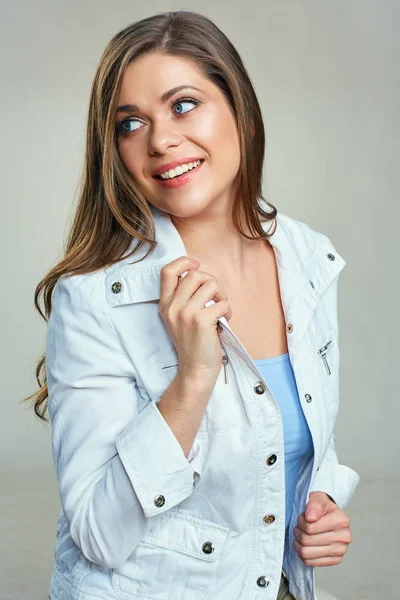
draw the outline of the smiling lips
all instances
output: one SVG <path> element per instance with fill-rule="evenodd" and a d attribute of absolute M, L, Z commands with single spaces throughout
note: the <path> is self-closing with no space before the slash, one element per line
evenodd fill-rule
<path fill-rule="evenodd" d="M 172 188 L 179 187 L 190 181 L 199 170 L 204 162 L 204 159 L 198 159 L 192 162 L 185 162 L 181 161 L 181 164 L 172 168 L 168 171 L 165 171 L 161 174 L 153 175 L 155 181 L 167 188 Z"/>
<path fill-rule="evenodd" d="M 188 165 L 195 162 L 199 160 L 204 160 L 200 157 L 196 156 L 190 156 L 184 157 L 171 161 L 160 166 L 153 170 L 152 176 L 155 177 L 174 169 L 179 166 Z"/>
<path fill-rule="evenodd" d="M 187 163 L 180 164 L 182 165 L 177 166 L 173 169 L 168 170 L 156 176 L 157 178 L 166 179 L 171 179 L 175 177 L 179 176 L 187 172 L 200 165 L 201 160 Z"/>

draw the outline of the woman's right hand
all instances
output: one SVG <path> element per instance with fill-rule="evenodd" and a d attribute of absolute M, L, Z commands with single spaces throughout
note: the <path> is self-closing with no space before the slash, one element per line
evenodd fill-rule
<path fill-rule="evenodd" d="M 231 318 L 231 311 L 226 292 L 220 286 L 215 276 L 207 272 L 198 270 L 200 263 L 186 256 L 182 256 L 170 262 L 161 269 L 161 274 L 159 311 L 178 354 L 179 370 L 181 377 L 214 384 L 219 374 L 222 363 L 222 353 L 217 328 L 217 321 L 222 315 L 227 319 Z M 215 303 L 206 308 L 204 304 L 215 299 Z"/>

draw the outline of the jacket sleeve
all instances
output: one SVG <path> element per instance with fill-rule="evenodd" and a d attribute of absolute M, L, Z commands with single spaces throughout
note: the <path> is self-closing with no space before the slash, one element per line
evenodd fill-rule
<path fill-rule="evenodd" d="M 314 491 L 322 491 L 328 494 L 341 509 L 344 509 L 350 500 L 360 480 L 358 473 L 349 467 L 339 463 L 335 447 L 335 435 L 333 433 L 330 439 L 326 453 L 324 458 L 309 490 L 309 494 Z"/>
<path fill-rule="evenodd" d="M 339 463 L 335 445 L 336 437 L 333 431 L 328 443 L 326 452 L 309 490 L 309 494 L 313 491 L 322 491 L 328 494 L 341 509 L 344 509 L 350 500 L 360 479 L 358 473 L 349 467 Z M 339 274 L 328 287 L 325 291 L 320 301 L 325 305 L 325 314 L 328 315 L 333 328 L 337 331 L 339 326 L 338 317 L 338 290 Z M 323 236 L 328 245 L 327 249 L 337 254 L 336 249 L 328 237 L 324 235 Z"/>
<path fill-rule="evenodd" d="M 49 416 L 52 426 L 52 451 L 59 485 L 61 506 L 69 525 L 72 538 L 87 559 L 106 568 L 114 568 L 124 563 L 142 538 L 147 518 L 167 510 L 191 495 L 194 486 L 196 458 L 189 460 L 155 403 L 151 401 L 145 405 L 138 392 L 133 365 L 118 339 L 99 290 L 99 278 L 92 274 L 92 278 L 82 282 L 83 276 L 63 277 L 56 283 L 52 298 L 52 309 L 48 321 L 45 356 L 48 391 Z"/>

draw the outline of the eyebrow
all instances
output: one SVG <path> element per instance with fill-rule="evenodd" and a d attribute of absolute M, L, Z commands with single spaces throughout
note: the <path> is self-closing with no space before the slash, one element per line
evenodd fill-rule
<path fill-rule="evenodd" d="M 164 103 L 176 93 L 184 89 L 193 89 L 201 93 L 201 89 L 195 87 L 195 86 L 183 84 L 184 85 L 177 86 L 163 93 L 160 99 L 161 103 Z M 118 107 L 116 111 L 117 113 L 124 112 L 140 112 L 140 108 L 136 105 L 130 104 L 126 104 Z"/>

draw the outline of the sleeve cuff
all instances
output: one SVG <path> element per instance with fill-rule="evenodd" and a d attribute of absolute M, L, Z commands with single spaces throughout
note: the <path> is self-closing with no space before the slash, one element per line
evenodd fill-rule
<path fill-rule="evenodd" d="M 150 517 L 166 511 L 191 495 L 200 476 L 199 459 L 200 451 L 193 446 L 187 459 L 182 447 L 162 415 L 154 401 L 150 401 L 148 405 L 136 416 L 134 420 L 117 439 L 116 447 L 124 467 L 133 486 L 146 517 Z"/>
<path fill-rule="evenodd" d="M 338 506 L 343 510 L 351 498 L 360 480 L 358 473 L 349 467 L 326 460 L 322 464 L 320 469 L 317 473 L 313 482 L 309 490 L 309 494 L 314 491 L 322 491 L 329 495 Z"/>

